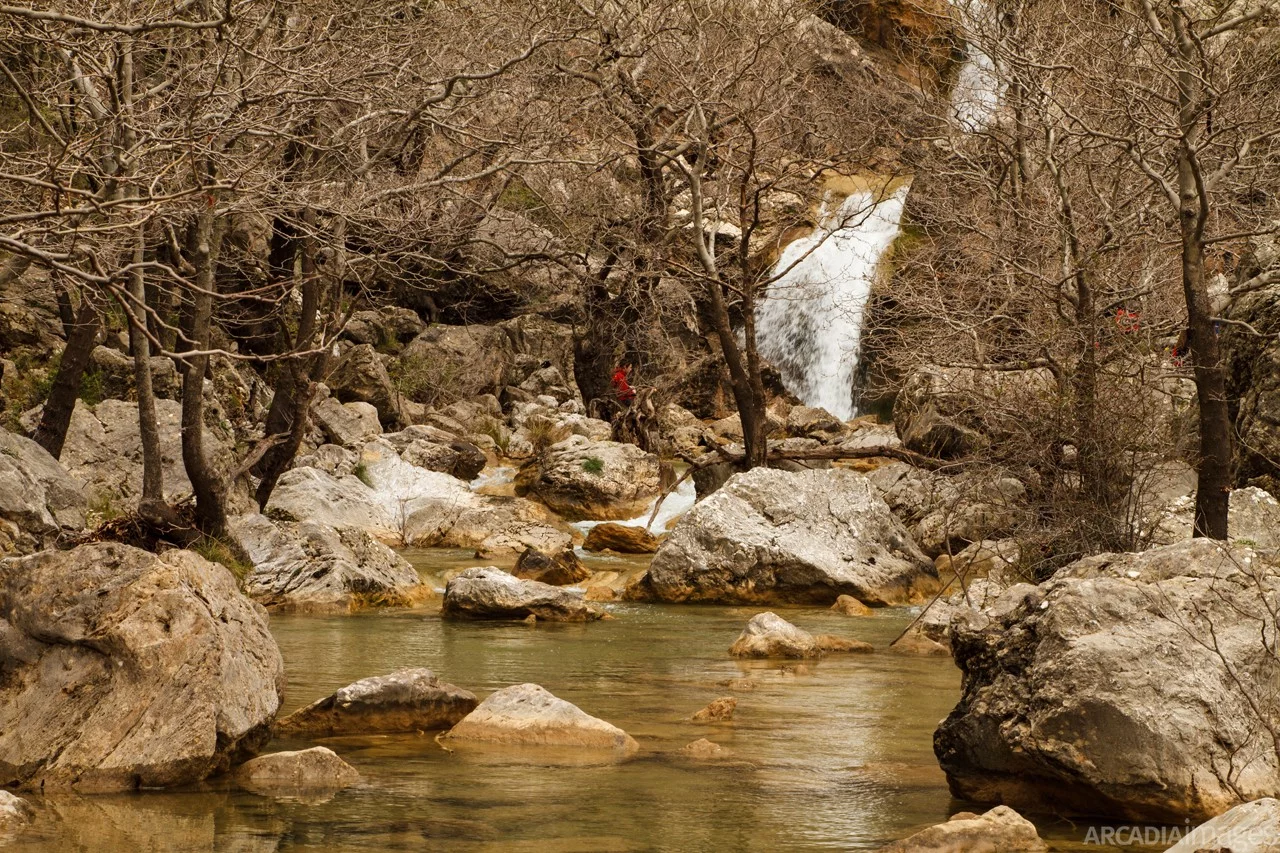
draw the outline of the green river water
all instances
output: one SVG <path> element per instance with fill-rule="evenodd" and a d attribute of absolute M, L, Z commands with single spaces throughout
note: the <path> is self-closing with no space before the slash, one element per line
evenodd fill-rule
<path fill-rule="evenodd" d="M 194 790 L 76 798 L 30 797 L 39 810 L 36 823 L 5 850 L 144 851 L 505 851 L 868 850 L 942 820 L 965 805 L 951 799 L 932 752 L 932 732 L 959 696 L 959 672 L 950 660 L 887 654 L 837 656 L 807 664 L 737 662 L 726 655 L 728 647 L 757 608 L 620 604 L 606 605 L 616 619 L 587 625 L 445 622 L 434 608 L 353 616 L 275 615 L 271 621 L 289 673 L 285 713 L 362 677 L 423 665 L 481 697 L 498 688 L 529 680 L 630 732 L 642 746 L 638 756 L 621 762 L 541 750 L 444 750 L 431 734 L 351 737 L 324 741 L 362 773 L 362 784 L 323 800 L 272 799 L 239 791 L 215 780 Z M 817 609 L 785 608 L 778 613 L 813 633 L 836 633 L 886 646 L 910 620 L 909 609 L 889 609 L 868 618 L 848 618 Z M 1048 819 L 1037 821 L 1057 850 L 1105 850 L 1079 844 L 1086 828 Z M 740 701 L 733 721 L 699 726 L 688 718 L 714 698 L 731 695 Z M 475 561 L 461 554 L 421 552 L 411 555 L 426 577 Z M 700 762 L 679 755 L 680 747 L 703 736 L 728 749 L 726 758 Z M 270 749 L 302 748 L 308 744 L 276 741 Z"/>

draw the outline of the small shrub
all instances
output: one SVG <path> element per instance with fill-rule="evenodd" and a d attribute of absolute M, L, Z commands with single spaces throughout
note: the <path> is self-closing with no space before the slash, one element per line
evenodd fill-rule
<path fill-rule="evenodd" d="M 207 536 L 203 536 L 189 546 L 189 550 L 212 562 L 217 563 L 228 569 L 241 583 L 254 566 L 237 554 L 233 548 L 221 540 Z"/>
<path fill-rule="evenodd" d="M 488 436 L 494 440 L 495 444 L 504 456 L 508 453 L 511 435 L 500 420 L 491 416 L 486 416 L 477 423 L 477 432 Z"/>
<path fill-rule="evenodd" d="M 354 466 L 353 473 L 360 481 L 371 489 L 375 488 L 373 480 L 367 465 L 363 462 L 359 462 Z"/>
<path fill-rule="evenodd" d="M 563 424 L 559 424 L 545 416 L 537 415 L 529 418 L 525 425 L 526 431 L 535 454 L 541 455 L 551 446 L 568 438 L 571 434 L 570 428 Z"/>
<path fill-rule="evenodd" d="M 594 475 L 602 475 L 604 468 L 604 462 L 598 457 L 591 456 L 583 460 L 581 464 L 582 470 L 587 473 Z"/>

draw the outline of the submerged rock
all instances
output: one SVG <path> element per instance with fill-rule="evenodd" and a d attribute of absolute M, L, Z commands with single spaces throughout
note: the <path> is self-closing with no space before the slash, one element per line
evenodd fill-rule
<path fill-rule="evenodd" d="M 607 522 L 592 527 L 583 544 L 584 550 L 595 552 L 606 551 L 629 554 L 655 553 L 661 541 L 642 527 L 624 525 L 611 522 Z"/>
<path fill-rule="evenodd" d="M 535 548 L 528 548 L 520 555 L 512 573 L 515 577 L 557 586 L 562 586 L 576 584 L 592 576 L 591 570 L 584 566 L 571 548 L 553 556 L 545 554 Z"/>
<path fill-rule="evenodd" d="M 680 750 L 681 754 L 687 757 L 703 760 L 719 757 L 725 754 L 724 748 L 717 744 L 704 738 L 701 738 L 688 744 Z"/>
<path fill-rule="evenodd" d="M 1267 797 L 1236 806 L 1191 831 L 1165 853 L 1202 853 L 1208 851 L 1238 853 L 1278 853 L 1280 849 L 1280 800 Z"/>
<path fill-rule="evenodd" d="M 360 772 L 326 747 L 314 747 L 307 750 L 271 753 L 254 758 L 236 769 L 234 779 L 240 786 L 257 793 L 271 793 L 279 791 L 335 791 L 353 786 L 360 781 Z"/>
<path fill-rule="evenodd" d="M 935 750 L 955 797 L 1058 812 L 1173 823 L 1216 815 L 1241 802 L 1280 790 L 1280 759 L 1269 734 L 1279 722 L 1273 704 L 1259 699 L 1280 677 L 1280 665 L 1261 639 L 1276 631 L 1274 612 L 1266 604 L 1280 595 L 1280 574 L 1250 550 L 1199 539 L 1136 554 L 1105 554 L 1072 563 L 1039 587 L 1013 588 L 984 611 L 962 609 L 951 622 L 953 654 L 964 675 L 962 699 L 935 733 Z"/>
<path fill-rule="evenodd" d="M 841 653 L 868 654 L 874 652 L 874 646 L 866 642 L 829 634 L 822 634 L 815 637 L 815 643 L 823 654 Z"/>
<path fill-rule="evenodd" d="M 277 721 L 273 729 L 278 736 L 320 737 L 372 733 L 427 731 L 452 727 L 476 707 L 476 697 L 470 692 L 441 681 L 430 668 L 402 669 L 389 675 L 370 677 L 353 683 Z"/>
<path fill-rule="evenodd" d="M 242 595 L 228 570 L 187 551 L 169 551 L 159 556 L 120 544 L 102 543 L 0 562 L 0 705 L 0 784 L 49 790 L 114 791 L 185 784 L 205 778 L 256 752 L 266 742 L 284 682 L 283 663 L 263 609 Z"/>
<path fill-rule="evenodd" d="M 605 614 L 586 603 L 582 593 L 534 581 L 522 580 L 495 567 L 469 568 L 448 582 L 445 591 L 442 612 L 445 617 L 483 619 L 522 619 L 532 616 L 545 621 L 583 622 L 601 619 Z"/>
<path fill-rule="evenodd" d="M 243 582 L 247 593 L 270 609 L 290 611 L 352 610 L 375 605 L 408 606 L 431 592 L 421 585 L 417 572 L 405 559 L 363 530 L 348 527 L 336 528 L 317 522 L 283 523 L 277 525 L 263 515 L 253 514 L 229 520 L 228 531 L 254 565 Z"/>
<path fill-rule="evenodd" d="M 713 701 L 693 715 L 692 720 L 699 723 L 718 722 L 731 720 L 736 709 L 737 701 L 736 697 L 721 697 Z"/>
<path fill-rule="evenodd" d="M 638 743 L 625 732 L 609 723 L 589 715 L 574 705 L 557 697 L 538 685 L 526 683 L 502 689 L 490 695 L 470 714 L 444 736 L 451 740 L 478 741 L 516 745 L 579 747 L 613 750 L 628 754 L 638 751 Z"/>
<path fill-rule="evenodd" d="M 1040 838 L 1034 825 L 1008 806 L 998 806 L 980 815 L 967 812 L 956 813 L 948 822 L 930 827 L 903 840 L 880 848 L 879 853 L 996 853 L 1000 851 L 1023 853 L 1039 853 L 1048 849 L 1046 843 Z"/>
<path fill-rule="evenodd" d="M 660 600 L 738 603 L 795 602 L 829 604 L 843 593 L 876 605 L 915 602 L 937 588 L 936 572 L 864 476 L 838 469 L 795 472 L 758 468 L 735 476 L 683 516 L 653 558 L 645 584 L 648 592 Z"/>
<path fill-rule="evenodd" d="M 754 615 L 729 651 L 732 656 L 762 658 L 773 657 L 796 658 L 819 657 L 822 652 L 813 636 L 771 612 Z"/>

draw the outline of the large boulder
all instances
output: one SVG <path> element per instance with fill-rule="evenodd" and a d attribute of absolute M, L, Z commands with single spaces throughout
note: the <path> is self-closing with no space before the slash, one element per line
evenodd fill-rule
<path fill-rule="evenodd" d="M 388 306 L 380 308 L 358 311 L 352 314 L 342 332 L 343 337 L 358 344 L 367 344 L 380 351 L 397 352 L 408 342 L 414 339 L 424 329 L 424 323 L 415 311 L 409 308 L 394 306 Z"/>
<path fill-rule="evenodd" d="M 368 441 L 383 433 L 377 409 L 369 403 L 361 402 L 340 403 L 335 397 L 326 397 L 313 404 L 312 414 L 317 424 L 330 443 L 341 447 L 359 449 Z"/>
<path fill-rule="evenodd" d="M 142 451 L 136 403 L 107 399 L 90 408 L 81 401 L 77 402 L 69 425 L 60 461 L 72 478 L 80 483 L 90 501 L 102 513 L 111 514 L 135 509 L 142 492 Z M 192 493 L 182 460 L 181 439 L 181 405 L 177 400 L 156 400 L 156 414 L 162 465 L 162 485 L 165 498 L 173 502 Z M 223 465 L 232 457 L 230 433 L 205 426 L 204 437 L 205 453 L 215 466 Z"/>
<path fill-rule="evenodd" d="M 251 791 L 268 794 L 280 791 L 291 792 L 337 791 L 357 784 L 360 780 L 359 772 L 326 747 L 314 747 L 306 750 L 271 753 L 252 759 L 236 769 L 234 779 L 241 786 Z"/>
<path fill-rule="evenodd" d="M 432 324 L 406 345 L 400 354 L 403 373 L 412 379 L 413 387 L 430 394 L 431 399 L 423 398 L 422 402 L 445 404 L 487 393 L 496 394 L 506 383 L 507 367 L 515 359 L 509 341 L 499 328 L 479 324 L 463 326 Z"/>
<path fill-rule="evenodd" d="M 450 741 L 478 741 L 510 745 L 535 746 L 578 747 L 608 750 L 628 754 L 638 751 L 638 744 L 626 732 L 600 719 L 590 716 L 574 705 L 557 697 L 538 685 L 526 683 L 513 686 L 494 692 L 444 736 Z"/>
<path fill-rule="evenodd" d="M 244 579 L 245 592 L 270 609 L 290 611 L 348 611 L 376 605 L 410 605 L 423 593 L 418 574 L 410 563 L 364 530 L 350 527 L 336 528 L 313 521 L 275 523 L 263 515 L 254 514 L 232 518 L 228 524 L 229 532 L 254 566 Z"/>
<path fill-rule="evenodd" d="M 169 551 L 159 556 L 123 545 L 106 543 L 0 561 L 0 770 L 0 784 L 48 790 L 116 791 L 191 783 L 221 771 L 257 751 L 266 742 L 284 683 L 283 663 L 263 609 L 243 596 L 227 570 L 188 551 Z"/>
<path fill-rule="evenodd" d="M 1280 725 L 1280 714 L 1270 696 L 1280 672 L 1270 641 L 1276 630 L 1273 602 L 1280 593 L 1280 575 L 1253 551 L 1199 539 L 1135 554 L 1104 554 L 1069 565 L 1038 587 L 1013 588 L 997 601 L 1016 596 L 1010 607 L 960 610 L 950 625 L 955 661 L 964 674 L 961 700 L 935 734 L 935 750 L 955 797 L 1022 808 L 1171 823 L 1214 816 L 1239 803 L 1280 790 L 1280 758 L 1271 735 Z"/>
<path fill-rule="evenodd" d="M 930 827 L 903 840 L 880 848 L 879 853 L 994 853 L 998 851 L 1017 851 L 1021 853 L 1039 853 L 1048 849 L 1032 823 L 1007 806 L 998 806 L 980 815 L 967 812 L 956 813 L 948 822 Z"/>
<path fill-rule="evenodd" d="M 934 366 L 925 366 L 906 378 L 894 402 L 893 419 L 903 444 L 907 449 L 931 456 L 946 458 L 968 455 L 1003 435 L 1016 432 L 1023 412 L 1052 392 L 1055 383 L 1052 373 L 1046 368 L 995 371 Z"/>
<path fill-rule="evenodd" d="M 87 375 L 94 378 L 100 397 L 123 399 L 136 398 L 135 368 L 132 356 L 106 346 L 98 346 L 91 352 Z M 149 360 L 153 392 L 158 398 L 177 399 L 181 387 L 173 359 L 156 355 Z"/>
<path fill-rule="evenodd" d="M 343 403 L 358 402 L 370 404 L 377 410 L 381 423 L 385 426 L 392 426 L 401 420 L 400 398 L 381 359 L 372 345 L 360 344 L 349 349 L 341 356 L 326 380 L 334 398 Z"/>
<path fill-rule="evenodd" d="M 1230 493 L 1228 528 L 1230 540 L 1259 550 L 1270 551 L 1280 550 L 1280 502 L 1270 493 L 1258 487 L 1250 486 L 1235 489 Z M 1170 502 L 1146 522 L 1148 527 L 1147 541 L 1154 545 L 1170 544 L 1191 538 L 1194 524 L 1195 494 L 1184 494 Z"/>
<path fill-rule="evenodd" d="M 0 790 L 0 845 L 4 844 L 8 837 L 15 834 L 31 822 L 35 814 L 33 807 L 25 800 L 5 790 Z"/>
<path fill-rule="evenodd" d="M 928 471 L 898 461 L 877 468 L 867 475 L 892 511 L 907 527 L 920 549 L 931 558 L 944 553 L 960 551 L 972 543 L 1005 535 L 1013 529 L 1026 506 L 1026 489 L 1019 480 L 1009 477 L 994 477 L 980 470 L 964 471 L 954 476 Z"/>
<path fill-rule="evenodd" d="M 633 445 L 609 441 L 593 441 L 583 436 L 575 435 L 552 446 L 520 472 L 516 493 L 534 496 L 563 517 L 573 520 L 615 520 L 632 518 L 641 513 L 660 492 L 660 469 L 658 457 Z"/>
<path fill-rule="evenodd" d="M 917 601 L 937 588 L 936 572 L 864 476 L 837 469 L 791 472 L 759 468 L 733 476 L 726 485 L 694 506 L 676 524 L 653 558 L 645 584 L 649 593 L 662 600 L 740 603 L 797 602 L 829 605 L 843 593 L 870 604 L 883 605 Z"/>
<path fill-rule="evenodd" d="M 470 548 L 492 556 L 516 556 L 528 547 L 557 552 L 572 544 L 571 534 L 546 509 L 529 500 L 488 496 L 472 492 L 467 485 L 449 474 L 425 469 L 402 459 L 386 436 L 365 445 L 349 474 L 344 466 L 331 472 L 313 467 L 295 468 L 283 474 L 267 505 L 267 514 L 280 521 L 314 521 L 331 527 L 363 529 L 383 542 L 418 546 Z"/>
<path fill-rule="evenodd" d="M 484 468 L 487 462 L 485 454 L 475 445 L 434 427 L 423 425 L 414 425 L 398 433 L 388 434 L 385 438 L 397 451 L 403 460 L 424 469 L 445 473 L 467 482 L 474 480 Z"/>
<path fill-rule="evenodd" d="M 476 697 L 470 692 L 441 681 L 429 668 L 403 669 L 387 675 L 362 679 L 286 716 L 275 724 L 275 734 L 283 736 L 310 737 L 438 730 L 453 726 L 476 707 Z"/>
<path fill-rule="evenodd" d="M 759 658 L 781 657 L 788 658 L 807 658 L 820 656 L 822 651 L 813 635 L 797 627 L 771 612 L 765 612 L 753 617 L 729 650 L 730 655 L 736 657 Z"/>
<path fill-rule="evenodd" d="M 537 581 L 522 580 L 495 567 L 467 569 L 447 583 L 441 613 L 448 618 L 497 619 L 524 619 L 531 616 L 543 621 L 584 622 L 602 619 L 603 613 L 587 603 L 581 593 Z"/>
<path fill-rule="evenodd" d="M 8 541 L 13 549 L 29 550 L 67 530 L 78 530 L 84 527 L 86 502 L 82 489 L 47 451 L 33 441 L 0 428 L 0 554 L 6 553 L 3 542 Z"/>
<path fill-rule="evenodd" d="M 1280 800 L 1267 797 L 1236 806 L 1189 832 L 1164 853 L 1202 853 L 1206 851 L 1238 853 L 1280 853 Z"/>

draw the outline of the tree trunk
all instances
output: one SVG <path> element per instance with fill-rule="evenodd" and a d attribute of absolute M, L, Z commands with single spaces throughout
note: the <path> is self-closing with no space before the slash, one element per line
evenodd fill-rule
<path fill-rule="evenodd" d="M 139 228 L 134 254 L 135 268 L 129 277 L 129 293 L 132 303 L 129 307 L 130 325 L 130 348 L 134 363 L 135 386 L 138 402 L 138 413 L 143 473 L 143 480 L 139 511 L 144 518 L 159 517 L 166 508 L 164 504 L 161 450 L 150 364 L 151 354 L 150 341 L 146 333 L 146 289 L 141 264 L 144 259 L 143 229 Z"/>
<path fill-rule="evenodd" d="M 70 329 L 57 374 L 33 439 L 56 458 L 60 457 L 73 411 L 80 392 L 81 383 L 97 339 L 99 328 L 98 312 L 86 294 L 82 299 L 74 324 Z"/>
<path fill-rule="evenodd" d="M 191 354 L 184 359 L 181 424 L 183 462 L 196 499 L 196 519 L 198 527 L 209 536 L 221 536 L 226 530 L 226 485 L 207 457 L 204 449 L 203 386 L 209 362 L 209 355 Z M 196 270 L 195 289 L 191 296 L 192 303 L 185 332 L 192 350 L 207 350 L 211 339 L 214 275 L 222 229 L 212 205 L 198 214 L 191 242 L 191 252 Z"/>
<path fill-rule="evenodd" d="M 1183 289 L 1188 321 L 1188 335 L 1197 391 L 1200 446 L 1197 462 L 1197 490 L 1193 536 L 1223 540 L 1227 539 L 1232 447 L 1231 425 L 1222 360 L 1207 287 L 1204 258 L 1204 229 L 1209 215 L 1207 194 L 1196 158 L 1201 133 L 1202 79 L 1197 72 L 1200 46 L 1192 36 L 1180 7 L 1171 16 L 1182 64 L 1178 77 L 1180 137 L 1177 164 Z"/>

